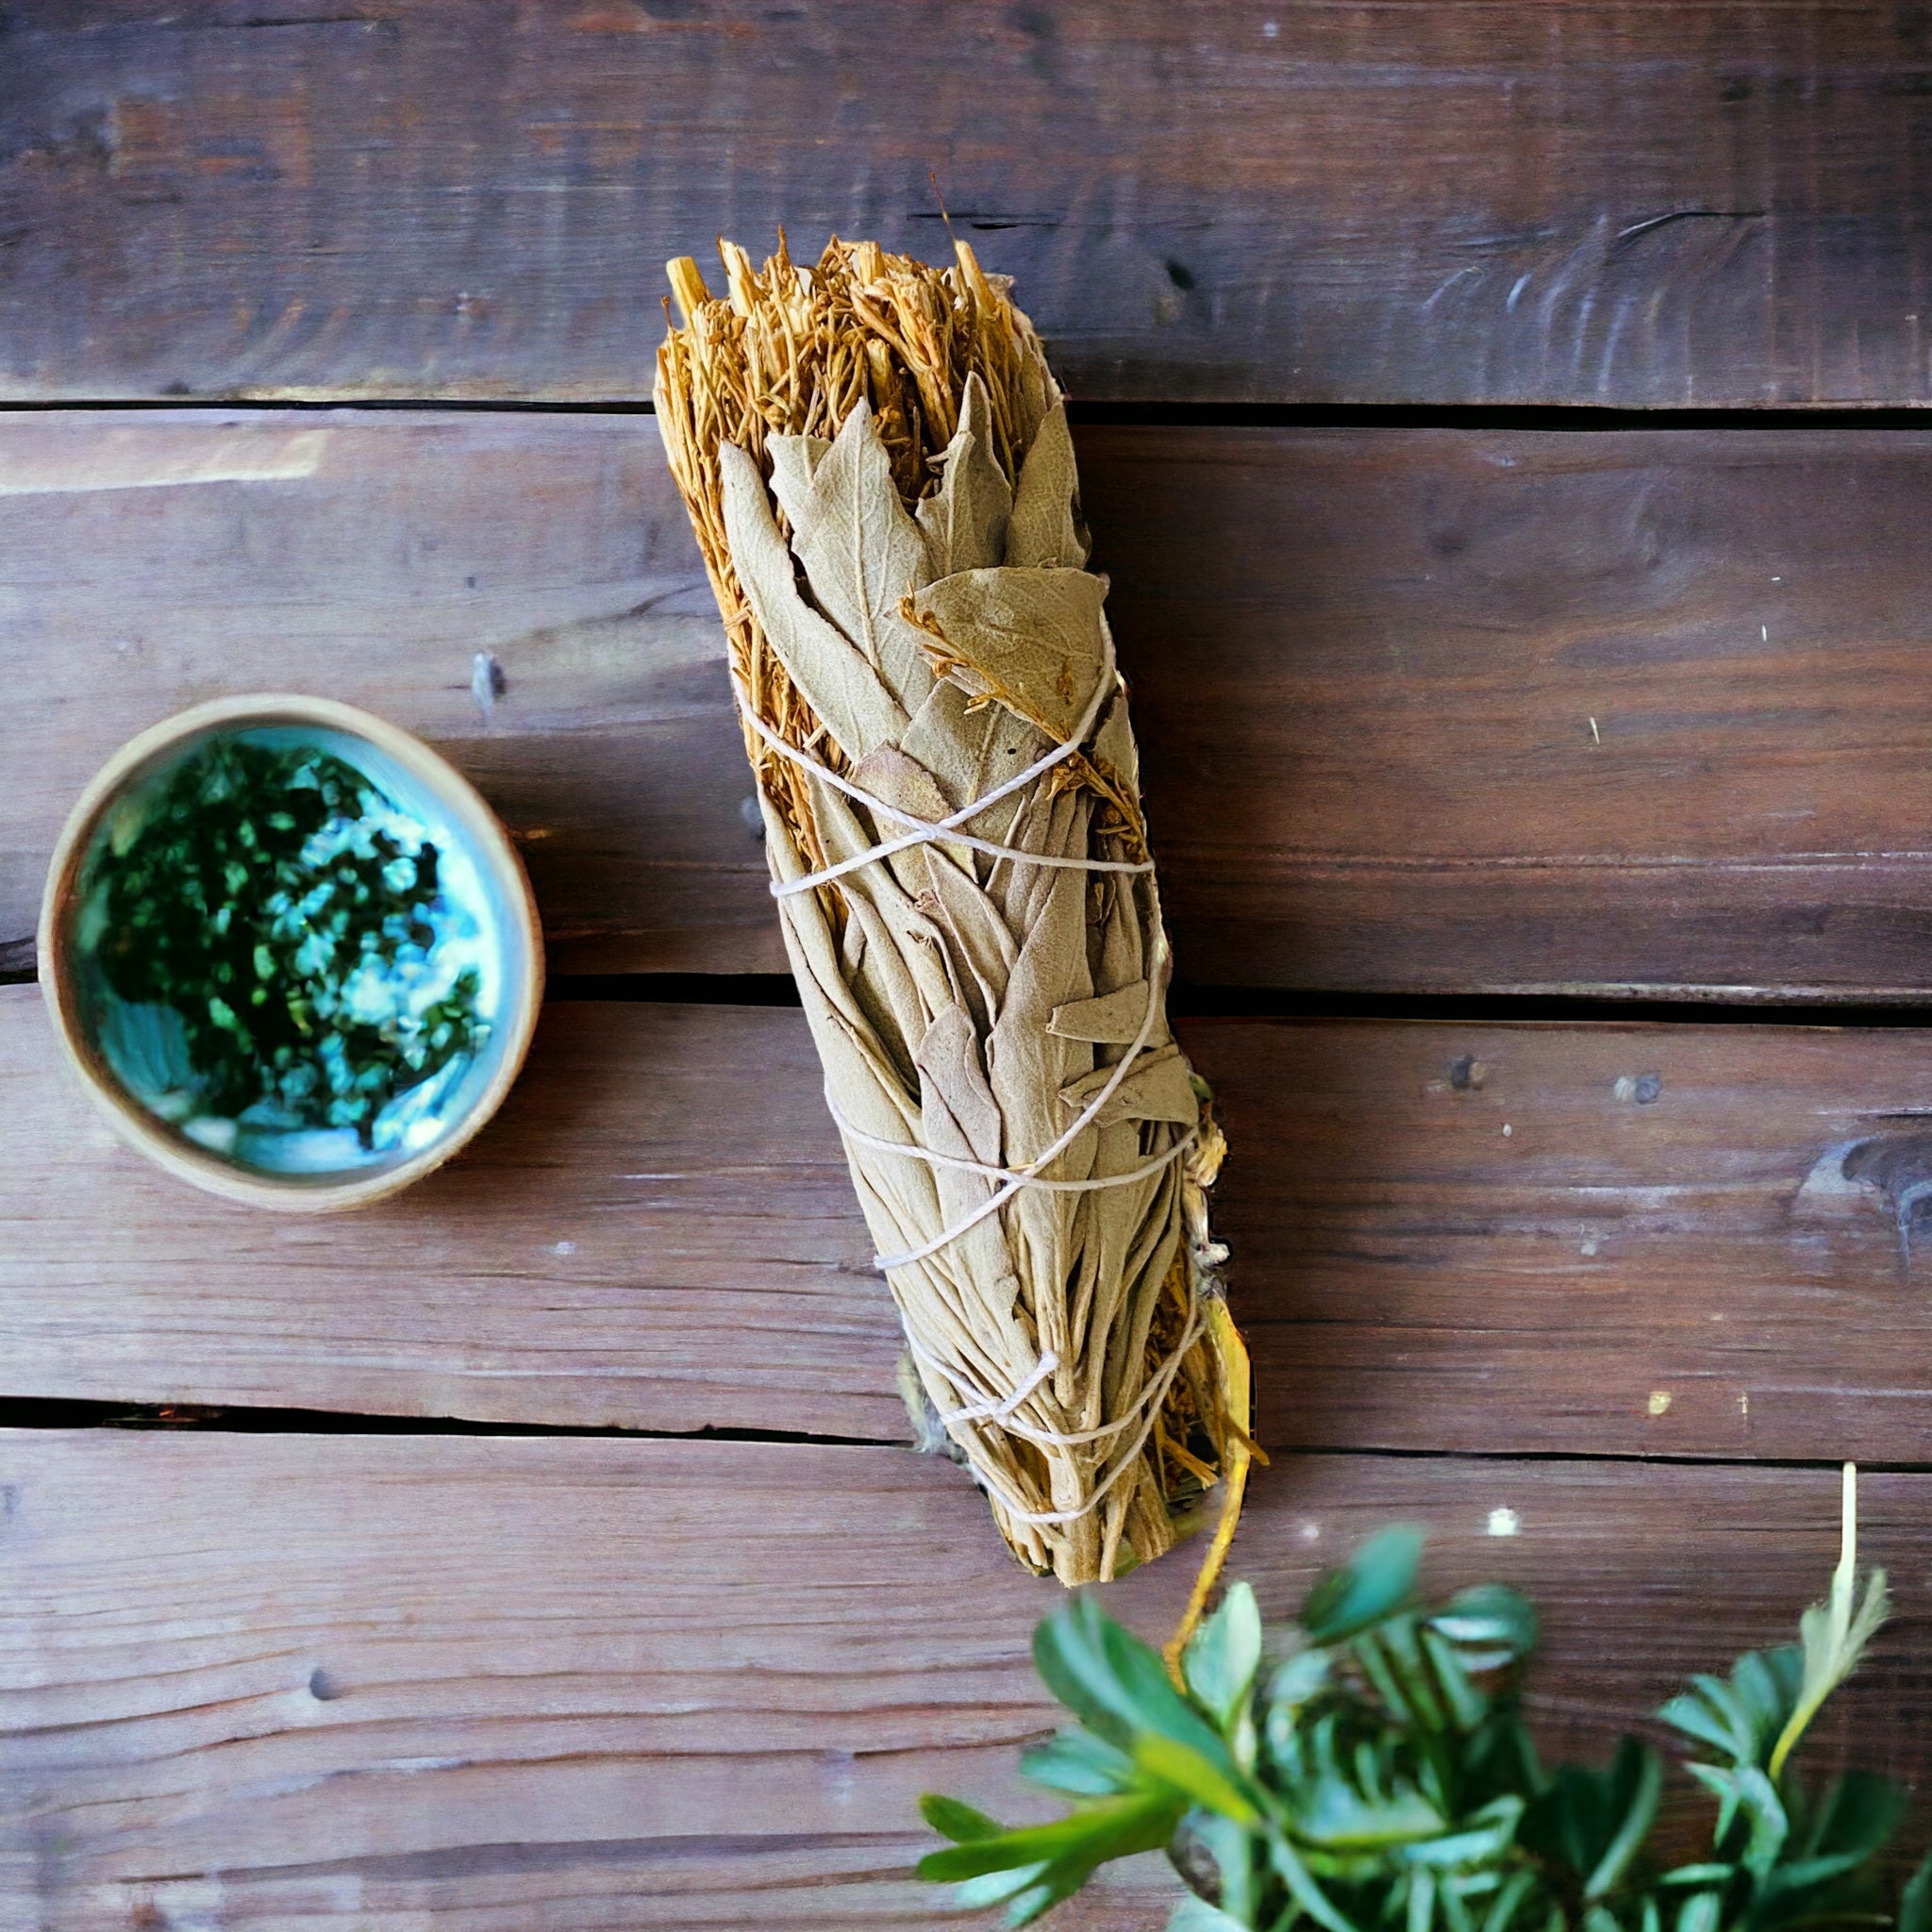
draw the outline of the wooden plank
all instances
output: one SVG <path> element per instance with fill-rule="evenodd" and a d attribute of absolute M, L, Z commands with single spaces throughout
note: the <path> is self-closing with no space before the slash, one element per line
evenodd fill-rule
<path fill-rule="evenodd" d="M 1921 997 L 1932 978 L 1932 863 L 1911 799 L 1932 750 L 1932 629 L 1917 588 L 1932 566 L 1932 444 L 1915 434 L 1102 431 L 1082 438 L 1083 476 L 1135 701 L 1153 828 L 1182 974 L 1204 981 L 1342 988 Z"/>
<path fill-rule="evenodd" d="M 722 675 L 722 634 L 650 418 L 169 413 L 17 415 L 0 419 L 0 675 L 8 697 L 0 741 L 0 968 L 31 964 L 30 937 L 52 841 L 85 779 L 134 731 L 204 697 L 291 689 L 362 704 L 431 739 L 479 784 L 520 838 L 560 964 L 588 935 L 592 958 L 665 971 L 783 969 L 761 852 L 741 809 L 751 791 Z"/>
<path fill-rule="evenodd" d="M 1218 1091 L 1233 1149 L 1215 1209 L 1257 1365 L 1262 1436 L 1271 1445 L 1932 1461 L 1932 1337 L 1922 1215 L 1931 1167 L 1932 1032 L 1658 1025 L 1507 1025 L 1186 1022 L 1181 1039 Z M 314 1225 L 287 1224 L 193 1194 L 111 1142 L 65 1083 L 31 988 L 0 990 L 0 1395 L 299 1407 L 671 1430 L 743 1426 L 899 1441 L 906 1427 L 891 1384 L 898 1339 L 819 1093 L 819 1073 L 799 1015 L 778 1009 L 574 1004 L 552 1008 L 506 1114 L 458 1161 L 394 1202 Z"/>
<path fill-rule="evenodd" d="M 1595 434 L 1088 429 L 1080 437 L 1086 491 L 1129 675 L 1182 974 L 1203 982 L 1390 990 L 1725 991 L 1790 996 L 1922 998 L 1932 984 L 1932 858 L 1915 804 L 1932 748 L 1932 637 L 1919 588 L 1932 574 L 1932 441 L 1907 432 Z M 648 420 L 551 416 L 167 412 L 0 418 L 0 968 L 24 966 L 47 850 L 85 778 L 131 732 L 200 697 L 288 685 L 365 704 L 428 736 L 475 776 L 523 837 L 561 970 L 782 971 L 708 596 Z M 472 693 L 477 652 L 493 658 L 505 689 L 484 708 Z"/>
<path fill-rule="evenodd" d="M 300 0 L 265 17 L 230 0 L 133 9 L 117 0 L 63 0 L 10 21 L 0 125 L 0 386 L 12 397 L 627 397 L 646 393 L 665 260 L 727 232 L 757 245 L 783 223 L 805 249 L 834 228 L 935 254 L 945 247 L 940 194 L 992 268 L 1014 273 L 1076 390 L 1090 395 L 1372 402 L 1586 402 L 1632 406 L 1924 401 L 1932 391 L 1922 323 L 1932 39 L 1917 12 L 1876 1 L 1671 6 L 1452 4 L 1106 0 L 990 8 L 841 0 L 585 0 L 536 10 L 508 0 Z"/>
<path fill-rule="evenodd" d="M 1775 1457 L 1932 1459 L 1932 1323 L 1926 1313 L 1925 1184 L 1932 1173 L 1924 1097 L 1932 1090 L 1932 1035 L 1924 1031 L 1646 1025 L 1208 1024 L 1186 1029 L 1187 1045 L 1221 1094 L 1233 1150 L 1219 1213 L 1254 1354 L 1264 1438 L 1297 1444 Z"/>
<path fill-rule="evenodd" d="M 892 1377 L 900 1344 L 822 1097 L 815 1055 L 798 1013 L 726 1008 L 550 1006 L 529 1065 L 501 1115 L 462 1157 L 391 1204 L 322 1219 L 263 1215 L 205 1196 L 161 1174 L 113 1141 L 61 1068 L 34 988 L 0 990 L 0 1319 L 5 1395 L 225 1403 L 651 1429 L 765 1427 L 897 1441 L 908 1429 Z"/>
<path fill-rule="evenodd" d="M 0 1895 L 9 1921 L 70 1932 L 218 1923 L 227 1932 L 301 1924 L 359 1932 L 432 1923 L 452 1932 L 593 1932 L 648 1926 L 924 1926 L 943 1898 L 904 1875 L 925 1842 L 912 1807 L 921 1789 L 946 1789 L 1010 1814 L 1053 1808 L 1017 1787 L 1015 1747 L 1051 1721 L 1025 1657 L 1031 1624 L 1061 1596 L 1007 1560 L 962 1471 L 900 1451 L 792 1445 L 127 1435 L 103 1431 L 0 1437 L 8 1583 L 0 1626 L 8 1752 L 0 1772 Z M 1432 1585 L 1503 1578 L 1533 1592 L 1546 1627 L 1535 1703 L 1548 1745 L 1599 1756 L 1692 1669 L 1724 1665 L 1738 1646 L 1785 1641 L 1836 1557 L 1836 1472 L 1315 1457 L 1262 1472 L 1234 1557 L 1274 1617 L 1290 1613 L 1318 1567 L 1392 1517 L 1433 1526 Z M 1924 1643 L 1932 1477 L 1874 1474 L 1864 1480 L 1861 1551 L 1890 1568 L 1903 1611 L 1824 1733 L 1821 1749 L 1904 1777 L 1932 1771 L 1932 1690 L 1914 1660 Z M 1190 1577 L 1181 1556 L 1108 1590 L 1108 1607 L 1154 1638 L 1169 1629 Z M 1091 1932 L 1137 1932 L 1159 1921 L 1159 1865 L 1064 1919 Z"/>

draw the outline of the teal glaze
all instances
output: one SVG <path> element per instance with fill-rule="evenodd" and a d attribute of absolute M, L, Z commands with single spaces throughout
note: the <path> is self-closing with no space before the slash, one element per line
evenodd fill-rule
<path fill-rule="evenodd" d="M 310 724 L 217 727 L 175 745 L 135 776 L 101 813 L 77 874 L 71 952 L 82 1032 L 97 1061 L 142 1108 L 194 1146 L 242 1171 L 301 1182 L 377 1173 L 430 1151 L 464 1120 L 488 1088 L 508 1047 L 506 1020 L 519 991 L 515 919 L 491 869 L 425 785 L 373 744 L 345 732 Z M 419 1079 L 401 1066 L 392 1095 L 359 1129 L 305 1119 L 326 1107 L 326 1086 L 316 1100 L 258 1100 L 231 1113 L 213 1104 L 192 1060 L 180 1001 L 128 1001 L 114 991 L 105 962 L 115 943 L 108 880 L 117 855 L 128 852 L 172 777 L 218 740 L 280 752 L 314 751 L 339 759 L 363 781 L 361 820 L 334 816 L 300 846 L 300 864 L 325 884 L 332 861 L 358 841 L 366 855 L 372 826 L 406 856 L 434 847 L 435 896 L 413 908 L 412 938 L 391 962 L 370 954 L 339 979 L 343 1023 L 407 1039 L 426 1008 L 461 1006 L 468 1046 Z M 393 869 L 398 891 L 416 869 L 399 859 Z M 256 970 L 271 974 L 275 963 L 264 949 Z M 304 914 L 297 908 L 287 914 L 293 931 Z"/>

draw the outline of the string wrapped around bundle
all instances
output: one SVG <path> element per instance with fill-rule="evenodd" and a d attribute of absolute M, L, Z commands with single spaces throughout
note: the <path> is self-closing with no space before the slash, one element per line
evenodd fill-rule
<path fill-rule="evenodd" d="M 1135 743 L 1081 511 L 1067 413 L 1032 325 L 962 243 L 948 269 L 836 240 L 809 269 L 720 242 L 729 293 L 713 299 L 690 258 L 669 267 L 681 318 L 659 351 L 655 408 L 723 616 L 784 936 L 858 1192 L 907 1338 L 901 1379 L 917 1422 L 969 1465 L 1015 1554 L 1070 1585 L 1107 1578 L 1166 1551 L 1221 1485 L 1224 1549 L 1249 1459 L 1246 1358 L 1223 1300 L 1205 1199 L 1224 1154 L 1210 1102 L 1167 1026 L 1168 946 L 1143 822 Z"/>

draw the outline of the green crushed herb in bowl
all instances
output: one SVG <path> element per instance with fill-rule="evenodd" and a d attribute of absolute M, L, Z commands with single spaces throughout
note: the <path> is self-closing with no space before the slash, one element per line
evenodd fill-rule
<path fill-rule="evenodd" d="M 176 1172 L 228 1195 L 298 1208 L 341 1206 L 391 1191 L 445 1158 L 487 1118 L 516 1074 L 535 1013 L 542 966 L 525 881 L 502 829 L 464 781 L 425 746 L 380 721 L 325 701 L 275 698 L 207 706 L 140 738 L 112 761 L 76 808 L 54 865 L 42 925 L 43 973 L 61 1036 L 117 1127 Z"/>

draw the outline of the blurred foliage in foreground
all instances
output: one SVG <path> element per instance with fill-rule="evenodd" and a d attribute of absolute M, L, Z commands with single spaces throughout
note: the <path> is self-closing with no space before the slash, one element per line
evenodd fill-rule
<path fill-rule="evenodd" d="M 921 1877 L 958 1882 L 961 1907 L 1005 1907 L 1008 1924 L 1025 1925 L 1077 1890 L 1105 1860 L 1164 1848 L 1189 1889 L 1168 1926 L 1174 1932 L 1737 1932 L 1897 1924 L 1898 1932 L 1932 1932 L 1932 1857 L 1891 1905 L 1874 1864 L 1903 1813 L 1906 1796 L 1890 1780 L 1857 1771 L 1815 1786 L 1792 1763 L 1793 1747 L 1888 1613 L 1882 1571 L 1857 1591 L 1854 1471 L 1846 1469 L 1844 1548 L 1827 1601 L 1804 1612 L 1798 1644 L 1739 1657 L 1726 1676 L 1699 1675 L 1657 1714 L 1688 1741 L 1687 1772 L 1717 1801 L 1709 1856 L 1668 1870 L 1648 1853 L 1665 1773 L 1657 1752 L 1628 1737 L 1606 1770 L 1542 1765 L 1519 1715 L 1519 1684 L 1537 1635 L 1530 1605 L 1507 1587 L 1481 1586 L 1433 1607 L 1414 1600 L 1421 1532 L 1392 1527 L 1316 1585 L 1284 1641 L 1265 1638 L 1252 1588 L 1238 1582 L 1185 1648 L 1178 1688 L 1157 1654 L 1082 1597 L 1040 1624 L 1033 1649 L 1041 1677 L 1078 1723 L 1022 1757 L 1025 1775 L 1074 1802 L 1061 1821 L 1010 1830 L 958 1801 L 928 1794 L 924 1816 L 952 1844 L 921 1861 Z"/>

